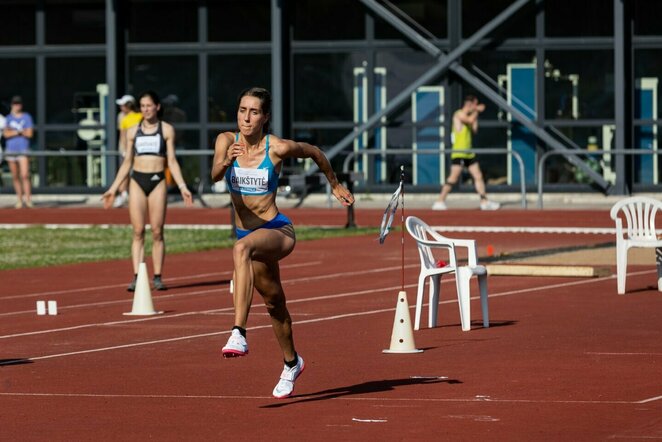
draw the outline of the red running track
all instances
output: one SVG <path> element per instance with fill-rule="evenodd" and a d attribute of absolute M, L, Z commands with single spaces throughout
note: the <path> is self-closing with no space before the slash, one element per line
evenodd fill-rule
<path fill-rule="evenodd" d="M 230 250 L 168 256 L 165 281 L 171 290 L 152 293 L 155 306 L 166 314 L 150 317 L 129 317 L 121 314 L 131 309 L 131 295 L 124 291 L 129 262 L 120 261 L 1 272 L 0 301 L 0 426 L 4 440 L 33 440 L 294 440 L 477 440 L 625 440 L 662 438 L 662 344 L 662 295 L 655 290 L 655 267 L 630 267 L 627 295 L 617 296 L 615 278 L 489 277 L 491 328 L 483 329 L 478 300 L 472 302 L 473 330 L 461 332 L 452 278 L 443 281 L 439 326 L 414 332 L 416 344 L 426 352 L 412 355 L 387 355 L 380 352 L 389 345 L 401 268 L 400 242 L 396 232 L 381 247 L 373 236 L 303 242 L 282 264 L 282 274 L 294 325 L 297 348 L 308 364 L 291 399 L 275 400 L 269 396 L 283 364 L 263 306 L 256 296 L 249 324 L 250 356 L 226 361 L 219 356 L 233 318 L 228 283 L 232 267 Z M 494 213 L 459 211 L 444 213 L 412 211 L 432 224 L 586 226 L 611 227 L 607 212 L 548 212 L 501 211 Z M 482 234 L 477 237 L 481 246 L 487 241 L 512 251 L 600 243 L 610 239 L 600 235 Z M 99 211 L 84 209 L 62 209 L 55 211 L 30 210 L 30 222 L 119 222 L 124 211 Z M 168 222 L 227 223 L 226 210 L 169 210 Z M 286 210 L 298 224 L 343 224 L 343 211 Z M 414 243 L 405 241 L 405 286 L 411 306 L 414 302 L 418 263 Z M 37 317 L 34 307 L 37 299 L 58 300 L 58 316 Z M 379 225 L 382 211 L 356 211 L 361 225 Z M 19 222 L 25 211 L 0 211 L 0 222 Z"/>

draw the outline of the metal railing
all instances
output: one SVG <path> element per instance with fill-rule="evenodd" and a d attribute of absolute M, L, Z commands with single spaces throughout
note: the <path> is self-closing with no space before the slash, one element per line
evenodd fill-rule
<path fill-rule="evenodd" d="M 348 154 L 343 163 L 343 173 L 350 173 L 349 167 L 350 163 L 356 156 L 365 155 L 378 155 L 415 154 L 428 155 L 433 154 L 442 155 L 450 155 L 458 151 L 443 149 L 434 150 L 436 149 L 388 149 L 384 150 L 372 149 L 363 149 L 358 151 L 354 151 Z M 521 204 L 522 208 L 527 209 L 525 170 L 523 160 L 518 152 L 509 150 L 505 148 L 483 148 L 479 149 L 472 149 L 462 150 L 462 153 L 474 153 L 478 155 L 487 154 L 495 155 L 512 154 L 518 163 L 520 175 L 520 182 Z"/>
<path fill-rule="evenodd" d="M 543 191 L 545 167 L 548 158 L 553 156 L 564 155 L 566 152 L 556 151 L 548 151 L 541 156 L 538 162 L 537 205 L 539 210 L 543 208 Z M 573 152 L 577 155 L 594 156 L 607 154 L 620 155 L 657 155 L 658 152 L 653 150 L 629 149 L 616 149 L 612 150 L 596 150 L 577 152 Z"/>

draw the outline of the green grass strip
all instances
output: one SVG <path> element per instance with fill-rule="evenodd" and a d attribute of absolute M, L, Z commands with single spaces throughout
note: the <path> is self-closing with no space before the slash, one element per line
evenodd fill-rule
<path fill-rule="evenodd" d="M 38 226 L 21 229 L 0 229 L 0 270 L 41 267 L 77 263 L 103 261 L 121 259 L 130 259 L 130 252 L 132 232 L 130 226 L 79 228 L 65 228 L 55 229 Z M 219 249 L 231 248 L 234 242 L 228 230 L 192 229 L 169 229 L 166 225 L 165 234 L 167 254 L 172 254 Z M 335 228 L 318 228 L 296 227 L 297 241 L 312 240 L 326 238 L 365 235 L 378 235 L 378 228 L 357 228 L 353 229 Z M 146 234 L 145 253 L 148 257 L 151 253 L 151 235 L 148 230 Z"/>

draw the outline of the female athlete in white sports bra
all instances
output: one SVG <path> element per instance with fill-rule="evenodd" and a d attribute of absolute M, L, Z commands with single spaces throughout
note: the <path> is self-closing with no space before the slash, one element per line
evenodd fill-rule
<path fill-rule="evenodd" d="M 147 91 L 139 97 L 140 108 L 143 118 L 140 124 L 129 129 L 127 136 L 127 146 L 126 155 L 113 183 L 103 195 L 104 208 L 111 207 L 120 184 L 130 174 L 131 178 L 129 186 L 129 213 L 133 229 L 132 254 L 134 277 L 127 290 L 134 291 L 139 264 L 144 261 L 144 239 L 146 222 L 149 214 L 153 241 L 152 254 L 154 272 L 153 287 L 158 290 L 166 290 L 161 278 L 165 254 L 165 245 L 163 235 L 163 229 L 167 204 L 167 190 L 165 176 L 166 165 L 179 188 L 186 206 L 192 206 L 192 194 L 187 188 L 175 155 L 175 131 L 171 125 L 159 120 L 160 102 L 158 95 L 152 91 Z"/>

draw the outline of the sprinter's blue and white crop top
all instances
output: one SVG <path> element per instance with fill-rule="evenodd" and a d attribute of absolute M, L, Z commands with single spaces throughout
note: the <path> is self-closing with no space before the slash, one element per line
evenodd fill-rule
<path fill-rule="evenodd" d="M 225 176 L 226 181 L 231 192 L 243 195 L 264 195 L 275 192 L 278 185 L 279 175 L 269 156 L 269 136 L 267 134 L 265 144 L 265 158 L 257 168 L 244 168 L 240 167 L 236 159 L 226 171 Z M 235 138 L 235 142 L 239 140 L 239 134 L 237 133 Z"/>

